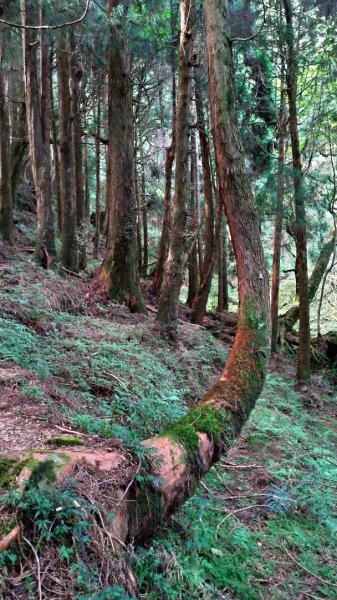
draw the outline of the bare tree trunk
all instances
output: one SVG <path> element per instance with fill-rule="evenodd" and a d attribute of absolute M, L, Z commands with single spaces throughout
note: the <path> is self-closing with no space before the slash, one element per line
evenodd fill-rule
<path fill-rule="evenodd" d="M 283 218 L 284 192 L 285 176 L 284 177 L 286 142 L 285 138 L 286 134 L 285 94 L 283 78 L 282 72 L 281 81 L 281 89 L 280 108 L 278 120 L 278 141 L 279 147 L 277 181 L 277 200 L 274 233 L 274 242 L 273 263 L 272 278 L 271 301 L 271 351 L 276 353 L 277 347 L 279 325 L 278 316 L 280 278 L 281 249 Z"/>
<path fill-rule="evenodd" d="M 109 292 L 112 298 L 129 306 L 130 310 L 146 313 L 146 306 L 140 290 L 137 262 L 136 240 L 136 215 L 135 194 L 133 176 L 133 157 L 134 159 L 130 71 L 130 57 L 122 24 L 127 15 L 125 8 L 124 13 L 117 24 L 111 27 L 111 34 L 109 46 L 109 102 L 108 125 L 110 176 L 108 183 L 109 202 L 108 251 L 104 266 L 105 273 L 108 281 Z"/>
<path fill-rule="evenodd" d="M 13 205 L 10 172 L 11 174 L 10 151 L 10 137 L 9 116 L 3 69 L 3 39 L 4 33 L 1 28 L 0 33 L 0 234 L 3 240 L 10 244 L 13 242 Z"/>
<path fill-rule="evenodd" d="M 176 161 L 175 192 L 173 204 L 172 232 L 161 292 L 157 319 L 170 335 L 175 335 L 178 316 L 179 296 L 184 274 L 183 272 L 185 261 L 185 244 L 184 240 L 189 189 L 188 180 L 186 174 L 188 166 L 189 148 L 189 121 L 191 97 L 191 80 L 192 58 L 195 13 L 193 0 L 181 0 L 180 4 L 181 16 L 181 31 L 179 57 L 179 71 L 178 100 L 176 118 Z"/>
<path fill-rule="evenodd" d="M 190 138 L 191 154 L 191 168 L 190 170 L 191 182 L 189 198 L 189 209 L 188 232 L 190 238 L 188 264 L 188 294 L 186 304 L 191 307 L 198 291 L 198 276 L 199 272 L 198 265 L 198 224 L 196 200 L 197 192 L 197 165 L 196 142 L 196 138 L 195 131 L 192 129 Z"/>
<path fill-rule="evenodd" d="M 31 29 L 23 29 L 24 71 L 27 125 L 31 164 L 37 202 L 37 240 L 35 254 L 36 261 L 46 269 L 56 255 L 54 228 L 54 219 L 52 207 L 51 167 L 50 158 L 49 96 L 49 74 L 48 57 L 45 37 L 46 33 L 42 30 L 40 35 L 41 55 L 41 87 L 43 84 L 43 97 L 41 93 L 38 78 L 37 60 L 36 51 L 37 45 L 36 32 Z M 38 25 L 38 14 L 36 4 L 33 0 L 21 0 L 22 21 L 23 25 Z"/>
<path fill-rule="evenodd" d="M 142 272 L 145 279 L 147 275 L 148 263 L 148 231 L 147 210 L 146 187 L 145 177 L 145 173 L 144 160 L 142 155 L 142 163 L 141 167 L 142 171 L 141 180 L 141 189 L 142 215 L 143 237 L 143 251 Z"/>
<path fill-rule="evenodd" d="M 176 138 L 176 127 L 175 123 L 176 115 L 176 79 L 175 74 L 176 52 L 175 44 L 172 44 L 171 51 L 172 97 L 172 138 L 171 145 L 166 149 L 165 168 L 165 185 L 164 204 L 162 228 L 158 251 L 158 257 L 153 279 L 152 292 L 158 296 L 160 295 L 162 285 L 164 276 L 165 265 L 168 253 L 170 239 L 171 225 L 171 195 L 173 168 L 175 158 Z M 173 38 L 175 30 L 175 22 L 173 4 L 172 0 L 170 0 L 171 20 L 171 33 Z"/>
<path fill-rule="evenodd" d="M 17 128 L 14 135 L 12 133 L 12 140 L 10 152 L 11 154 L 11 185 L 13 204 L 15 207 L 17 190 L 24 167 L 26 161 L 29 153 L 29 144 L 27 135 L 26 114 L 26 104 L 23 98 L 20 110 L 20 115 L 17 121 Z"/>
<path fill-rule="evenodd" d="M 73 163 L 72 140 L 71 109 L 70 84 L 70 73 L 68 51 L 64 39 L 64 34 L 62 31 L 58 36 L 56 51 L 57 62 L 58 80 L 59 115 L 60 121 L 60 173 L 62 208 L 62 235 L 61 260 L 63 267 L 71 271 L 77 272 L 79 267 L 78 260 L 76 206 L 74 193 L 73 180 Z"/>
<path fill-rule="evenodd" d="M 78 56 L 74 31 L 71 27 L 68 33 L 69 66 L 70 80 L 71 122 L 72 134 L 72 151 L 73 177 L 72 184 L 76 207 L 76 213 L 78 245 L 78 253 L 79 269 L 83 271 L 86 267 L 86 212 L 83 173 L 82 131 L 81 115 L 80 108 L 80 80 L 82 76 L 82 68 L 78 61 Z"/>
<path fill-rule="evenodd" d="M 96 221 L 95 226 L 94 249 L 94 256 L 97 260 L 98 256 L 100 237 L 100 224 L 101 218 L 100 195 L 100 137 L 101 115 L 101 99 L 100 95 L 101 91 L 98 87 L 97 94 L 97 114 L 96 112 L 97 126 L 95 144 L 95 163 L 96 185 L 95 205 Z"/>
<path fill-rule="evenodd" d="M 307 247 L 307 235 L 303 177 L 298 130 L 297 103 L 297 83 L 298 73 L 296 51 L 294 45 L 293 13 L 291 0 L 283 0 L 286 20 L 287 68 L 286 80 L 289 109 L 289 123 L 292 151 L 294 197 L 295 203 L 296 269 L 298 277 L 299 301 L 299 345 L 297 375 L 298 381 L 306 381 L 310 379 L 310 324 L 308 282 Z"/>
<path fill-rule="evenodd" d="M 203 173 L 203 178 L 205 209 L 205 242 L 200 285 L 196 296 L 193 303 L 192 322 L 201 324 L 206 311 L 207 302 L 211 287 L 213 273 L 216 254 L 216 247 L 214 241 L 214 208 L 212 184 L 209 143 L 206 131 L 206 123 L 204 115 L 200 78 L 197 69 L 195 69 L 195 90 L 197 117 Z M 220 276 L 223 271 L 220 270 Z"/>
<path fill-rule="evenodd" d="M 53 150 L 52 158 L 53 168 L 53 191 L 56 198 L 57 214 L 57 225 L 60 235 L 62 231 L 62 201 L 61 194 L 60 171 L 60 167 L 59 146 L 57 130 L 56 117 L 57 112 L 56 109 L 54 96 L 52 75 L 53 65 L 52 52 L 50 58 L 50 91 L 51 113 L 51 127 Z"/>

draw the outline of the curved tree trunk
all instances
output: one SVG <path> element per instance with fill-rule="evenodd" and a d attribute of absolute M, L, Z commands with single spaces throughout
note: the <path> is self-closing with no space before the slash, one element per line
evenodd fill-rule
<path fill-rule="evenodd" d="M 117 24 L 111 26 L 111 33 L 109 51 L 108 93 L 109 97 L 108 121 L 109 153 L 109 179 L 107 183 L 109 203 L 108 220 L 108 250 L 104 265 L 104 269 L 107 279 L 110 296 L 117 301 L 127 304 L 132 311 L 146 313 L 146 306 L 140 289 L 139 278 L 139 272 L 137 266 L 136 209 L 133 173 L 134 165 L 132 109 L 131 102 L 130 57 L 123 29 L 123 21 L 128 13 L 125 7 L 124 13 Z"/>

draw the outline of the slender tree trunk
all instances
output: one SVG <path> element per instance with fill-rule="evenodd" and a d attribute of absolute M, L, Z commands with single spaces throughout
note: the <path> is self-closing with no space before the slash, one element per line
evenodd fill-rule
<path fill-rule="evenodd" d="M 295 204 L 296 268 L 298 278 L 299 300 L 299 346 L 297 375 L 298 381 L 306 381 L 310 379 L 310 324 L 308 282 L 307 247 L 307 235 L 303 178 L 298 130 L 297 101 L 297 84 L 298 72 L 296 52 L 294 45 L 293 13 L 291 0 L 283 0 L 286 20 L 287 66 L 286 80 L 289 109 L 289 124 L 292 152 L 294 196 Z"/>
<path fill-rule="evenodd" d="M 10 244 L 13 242 L 13 208 L 11 183 L 10 172 L 11 174 L 10 153 L 10 137 L 9 116 L 3 69 L 3 38 L 4 32 L 0 29 L 0 234 L 3 240 Z"/>
<path fill-rule="evenodd" d="M 43 97 L 41 93 L 38 79 L 37 58 L 37 42 L 35 30 L 30 29 L 23 29 L 24 70 L 27 125 L 32 172 L 37 202 L 37 238 L 35 254 L 36 261 L 46 269 L 56 255 L 55 243 L 54 220 L 52 205 L 51 167 L 50 158 L 49 96 L 49 71 L 45 32 L 41 32 L 40 36 L 41 56 L 41 87 L 43 84 Z M 22 21 L 23 25 L 37 25 L 39 21 L 36 3 L 32 0 L 21 0 Z"/>
<path fill-rule="evenodd" d="M 173 204 L 172 232 L 161 292 L 157 319 L 170 335 L 174 336 L 177 325 L 178 316 L 179 296 L 184 274 L 183 272 L 185 261 L 185 243 L 184 239 L 186 222 L 189 188 L 187 174 L 189 151 L 189 121 L 191 97 L 191 77 L 195 12 L 193 0 L 181 0 L 180 4 L 181 14 L 181 31 L 179 57 L 179 73 L 178 100 L 176 118 L 176 161 L 175 192 Z"/>
<path fill-rule="evenodd" d="M 152 292 L 158 296 L 160 295 L 162 285 L 164 276 L 165 265 L 168 253 L 170 239 L 171 225 L 171 195 L 173 168 L 175 158 L 176 138 L 176 128 L 175 124 L 176 114 L 176 79 L 175 74 L 176 52 L 175 44 L 172 44 L 171 49 L 172 97 L 172 138 L 171 145 L 166 149 L 165 168 L 165 183 L 164 204 L 162 228 L 158 251 L 158 257 L 153 279 Z M 172 0 L 170 0 L 171 20 L 171 33 L 173 38 L 175 32 L 175 24 L 173 4 Z"/>
<path fill-rule="evenodd" d="M 281 247 L 282 238 L 283 220 L 284 190 L 285 178 L 285 174 L 284 170 L 285 166 L 286 134 L 285 93 L 282 73 L 281 80 L 281 89 L 280 108 L 278 122 L 278 140 L 279 146 L 278 161 L 277 184 L 277 200 L 274 233 L 273 268 L 272 273 L 271 306 L 271 348 L 272 352 L 276 352 L 277 348 L 278 334 L 279 325 L 278 316 L 280 277 Z"/>
<path fill-rule="evenodd" d="M 336 234 L 334 230 L 330 235 L 328 240 L 324 243 L 319 254 L 314 268 L 308 282 L 308 300 L 309 304 L 313 301 L 319 288 L 320 284 L 328 266 L 330 258 L 334 251 L 336 242 Z M 280 319 L 280 327 L 289 331 L 293 329 L 300 317 L 300 307 L 296 304 L 288 310 Z"/>
<path fill-rule="evenodd" d="M 82 70 L 81 66 L 78 62 L 78 57 L 75 36 L 73 28 L 70 28 L 68 34 L 68 47 L 69 57 L 71 116 L 72 140 L 72 152 L 73 178 L 72 183 L 76 206 L 76 213 L 78 244 L 78 253 L 79 269 L 83 271 L 86 267 L 86 212 L 83 173 L 82 131 L 80 105 L 80 80 L 82 76 Z"/>
<path fill-rule="evenodd" d="M 133 176 L 134 164 L 132 109 L 131 102 L 130 59 L 122 24 L 126 17 L 126 9 L 117 25 L 111 27 L 111 33 L 109 45 L 109 102 L 108 125 L 110 176 L 108 183 L 109 199 L 111 206 L 109 210 L 108 251 L 104 266 L 108 282 L 109 292 L 112 298 L 129 306 L 130 310 L 146 313 L 146 306 L 140 290 L 137 262 L 136 214 L 135 195 Z"/>
<path fill-rule="evenodd" d="M 147 275 L 148 263 L 148 226 L 147 211 L 146 188 L 145 173 L 144 160 L 142 155 L 142 163 L 141 167 L 142 171 L 141 180 L 141 189 L 142 215 L 143 237 L 143 251 L 142 272 L 145 279 Z"/>
<path fill-rule="evenodd" d="M 55 103 L 53 87 L 52 74 L 53 65 L 52 62 L 52 54 L 50 60 L 50 89 L 51 111 L 51 126 L 53 150 L 52 156 L 53 168 L 53 176 L 52 180 L 53 186 L 53 192 L 56 199 L 57 215 L 57 225 L 60 235 L 62 231 L 62 201 L 61 194 L 60 171 L 59 145 L 57 132 L 56 115 L 57 113 Z"/>
<path fill-rule="evenodd" d="M 226 221 L 223 224 L 223 234 L 222 238 L 223 248 L 223 310 L 228 312 L 229 306 L 229 297 L 228 274 L 228 257 L 227 234 L 227 230 Z"/>
<path fill-rule="evenodd" d="M 71 271 L 77 272 L 79 267 L 78 261 L 77 238 L 77 229 L 76 206 L 74 193 L 73 180 L 73 163 L 72 140 L 71 109 L 69 56 L 64 39 L 64 32 L 60 32 L 58 36 L 56 51 L 58 78 L 58 92 L 60 127 L 60 175 L 62 206 L 62 235 L 61 260 L 63 267 Z"/>
<path fill-rule="evenodd" d="M 197 195 L 197 165 L 196 142 L 196 138 L 195 131 L 192 129 L 190 138 L 191 154 L 191 167 L 190 171 L 191 181 L 189 199 L 189 216 L 188 225 L 190 241 L 189 257 L 188 258 L 188 294 L 186 304 L 191 307 L 198 291 L 198 277 L 199 273 L 198 264 L 198 236 L 199 232 L 198 227 L 198 223 L 196 199 Z"/>
<path fill-rule="evenodd" d="M 171 146 L 166 149 L 165 170 L 165 184 L 164 207 L 162 227 L 161 235 L 159 244 L 157 264 L 154 274 L 152 289 L 154 294 L 159 295 L 161 290 L 164 276 L 165 263 L 167 258 L 170 238 L 171 222 L 171 193 L 172 183 L 173 167 L 175 156 L 175 141 L 173 138 Z"/>
<path fill-rule="evenodd" d="M 23 170 L 29 151 L 29 146 L 27 134 L 26 115 L 26 104 L 23 97 L 21 104 L 18 118 L 15 118 L 16 128 L 12 135 L 11 147 L 10 151 L 11 157 L 10 161 L 11 165 L 11 185 L 13 205 L 15 206 L 17 190 Z"/>
<path fill-rule="evenodd" d="M 94 256 L 97 260 L 98 256 L 100 237 L 100 223 L 101 219 L 100 196 L 100 137 L 101 115 L 101 107 L 100 88 L 98 88 L 97 93 L 97 114 L 96 112 L 97 126 L 95 144 L 95 163 L 96 185 L 95 205 L 96 221 L 95 226 L 94 249 Z"/>
<path fill-rule="evenodd" d="M 195 90 L 197 117 L 203 173 L 203 179 L 205 210 L 205 236 L 204 253 L 202 265 L 200 285 L 197 294 L 193 303 L 192 322 L 201 324 L 206 311 L 207 302 L 211 287 L 212 280 L 216 255 L 216 246 L 214 242 L 214 206 L 212 184 L 209 143 L 206 131 L 206 124 L 203 107 L 201 85 L 198 69 L 195 69 Z M 220 276 L 223 270 L 221 268 Z"/>

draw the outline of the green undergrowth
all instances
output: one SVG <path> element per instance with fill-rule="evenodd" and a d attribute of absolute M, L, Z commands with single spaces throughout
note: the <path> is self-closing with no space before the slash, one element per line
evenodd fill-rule
<path fill-rule="evenodd" d="M 293 388 L 293 381 L 271 373 L 268 378 L 264 391 L 240 439 L 225 458 L 207 475 L 197 493 L 153 542 L 149 548 L 138 550 L 134 558 L 134 567 L 140 587 L 141 597 L 150 600 L 202 599 L 207 600 L 276 600 L 306 598 L 337 598 L 337 544 L 337 463 L 336 459 L 337 433 L 335 418 L 328 417 L 337 405 L 337 397 L 321 397 L 323 406 L 308 409 Z"/>
<path fill-rule="evenodd" d="M 151 331 L 151 321 L 142 317 L 132 322 L 132 317 L 116 320 L 107 316 L 108 306 L 96 304 L 102 317 L 87 316 L 84 300 L 69 282 L 55 273 L 43 273 L 35 267 L 29 277 L 19 264 L 15 285 L 0 289 L 0 300 L 4 309 L 0 314 L 0 358 L 22 368 L 25 372 L 33 374 L 35 381 L 25 373 L 18 374 L 15 379 L 16 389 L 36 402 L 42 401 L 64 413 L 74 426 L 87 432 L 105 437 L 117 437 L 128 445 L 135 446 L 135 441 L 157 433 L 174 421 L 182 417 L 195 402 L 199 400 L 223 368 L 227 354 L 226 348 L 206 331 L 184 326 L 181 343 L 175 346 L 160 338 L 155 330 Z M 6 277 L 11 281 L 15 271 L 14 267 Z M 62 286 L 62 295 L 56 293 L 57 286 Z"/>

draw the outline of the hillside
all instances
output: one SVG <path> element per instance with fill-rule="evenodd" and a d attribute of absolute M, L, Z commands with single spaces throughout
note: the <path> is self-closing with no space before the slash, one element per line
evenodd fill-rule
<path fill-rule="evenodd" d="M 31 488 L 14 498 L 2 489 L 1 528 L 5 535 L 17 521 L 23 527 L 20 539 L 0 554 L 2 597 L 6 598 L 35 598 L 40 586 L 42 598 L 127 598 L 120 586 L 134 574 L 138 582 L 138 598 L 155 599 L 198 598 L 220 600 L 335 598 L 337 586 L 335 535 L 337 531 L 336 501 L 337 393 L 316 373 L 310 386 L 296 388 L 293 362 L 289 356 L 274 356 L 264 392 L 250 421 L 228 455 L 213 468 L 192 498 L 147 547 L 128 546 L 123 557 L 111 547 L 97 514 L 109 522 L 106 505 L 110 484 L 93 472 L 89 483 L 80 470 L 73 474 L 74 482 L 54 493 L 42 480 L 37 498 Z M 81 277 L 38 268 L 30 257 L 28 239 L 19 231 L 15 253 L 1 245 L 0 384 L 0 449 L 3 457 L 29 449 L 51 451 L 73 445 L 73 452 L 113 452 L 129 455 L 129 480 L 146 478 L 146 460 L 139 441 L 156 433 L 187 412 L 219 376 L 229 349 L 206 329 L 186 322 L 182 308 L 177 344 L 161 338 L 151 310 L 146 318 L 108 300 L 96 263 Z M 3 489 L 16 476 L 1 461 Z M 95 539 L 103 535 L 101 560 L 97 562 Z M 71 513 L 68 502 L 76 502 L 79 508 Z M 58 509 L 63 517 L 55 528 Z"/>

